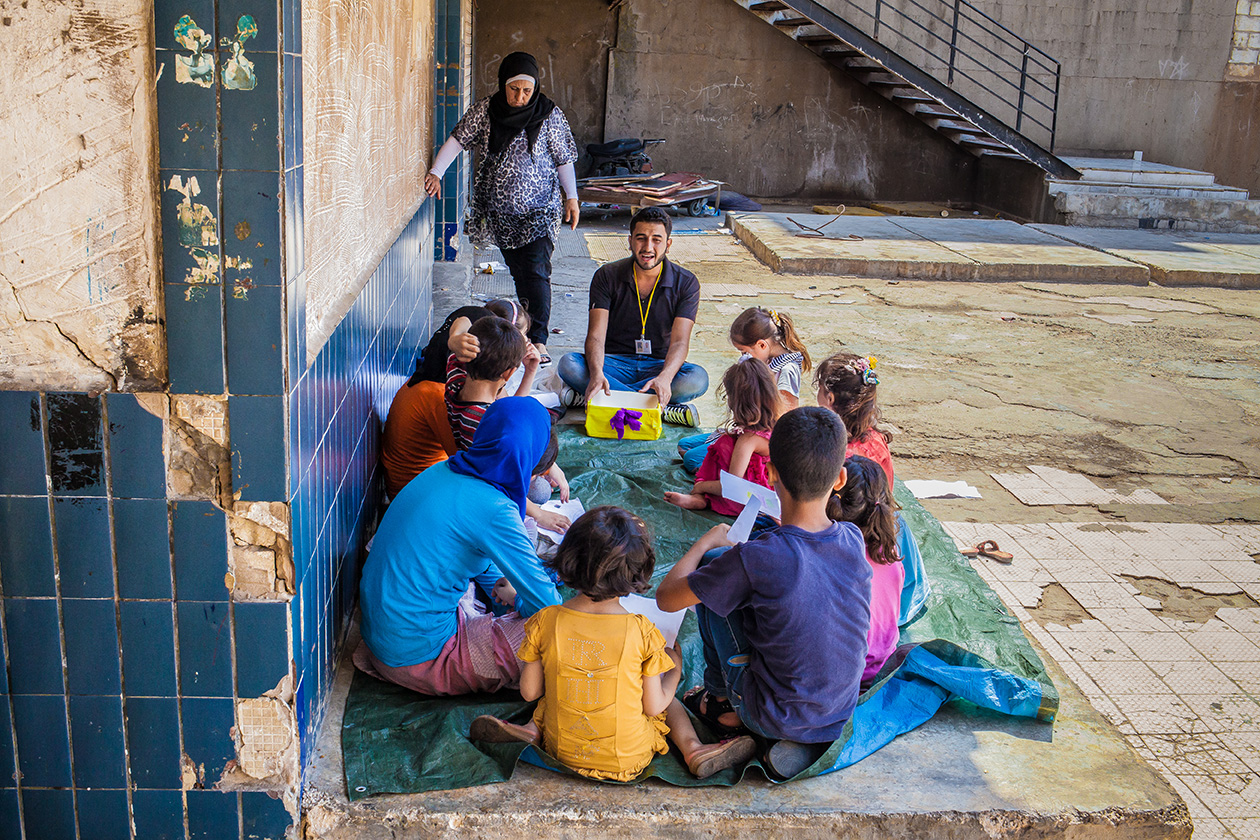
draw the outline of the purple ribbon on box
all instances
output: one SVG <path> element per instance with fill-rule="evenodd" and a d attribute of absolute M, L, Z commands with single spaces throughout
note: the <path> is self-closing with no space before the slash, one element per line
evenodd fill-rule
<path fill-rule="evenodd" d="M 612 417 L 610 421 L 611 428 L 615 429 L 619 440 L 624 438 L 625 429 L 627 425 L 634 431 L 640 430 L 641 426 L 640 418 L 642 417 L 642 412 L 637 410 L 621 408 Z"/>

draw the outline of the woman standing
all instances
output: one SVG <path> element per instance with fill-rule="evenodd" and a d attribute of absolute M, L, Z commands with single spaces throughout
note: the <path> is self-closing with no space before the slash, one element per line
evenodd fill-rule
<path fill-rule="evenodd" d="M 563 220 L 576 230 L 579 211 L 574 163 L 577 158 L 577 147 L 563 112 L 538 89 L 538 63 L 531 54 L 516 51 L 502 60 L 498 71 L 499 91 L 475 103 L 461 119 L 439 151 L 424 182 L 428 195 L 440 197 L 442 175 L 463 149 L 475 150 L 479 158 L 474 179 L 471 216 L 464 230 L 479 247 L 494 243 L 501 251 L 515 281 L 517 296 L 533 320 L 527 338 L 537 346 L 544 365 L 551 361 L 546 349 L 551 305 L 551 257 L 562 211 L 561 192 L 563 188 Z"/>

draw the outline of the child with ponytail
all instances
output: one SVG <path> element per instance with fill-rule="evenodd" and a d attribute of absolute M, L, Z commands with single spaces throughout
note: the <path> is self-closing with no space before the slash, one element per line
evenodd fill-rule
<path fill-rule="evenodd" d="M 798 334 L 789 313 L 761 307 L 751 307 L 742 312 L 731 325 L 729 335 L 730 343 L 743 354 L 759 359 L 768 365 L 776 383 L 784 412 L 798 407 L 803 373 L 810 370 L 811 362 L 808 350 Z M 684 469 L 694 474 L 703 460 L 708 448 L 720 436 L 720 432 L 702 433 L 685 437 L 679 441 L 678 450 L 683 459 Z"/>
<path fill-rule="evenodd" d="M 866 556 L 872 572 L 870 604 L 870 623 L 865 667 L 861 678 L 864 684 L 872 680 L 896 648 L 899 640 L 899 625 L 900 604 L 905 572 L 898 547 L 896 513 L 898 508 L 882 468 L 872 460 L 860 455 L 851 455 L 845 460 L 846 482 L 842 489 L 833 493 L 828 503 L 827 516 L 834 521 L 852 522 L 861 530 L 866 545 Z"/>

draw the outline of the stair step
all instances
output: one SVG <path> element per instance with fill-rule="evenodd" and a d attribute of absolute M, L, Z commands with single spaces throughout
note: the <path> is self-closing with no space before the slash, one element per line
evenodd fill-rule
<path fill-rule="evenodd" d="M 919 102 L 907 109 L 921 118 L 936 117 L 951 119 L 961 117 L 952 109 L 935 101 L 929 102 Z"/>
<path fill-rule="evenodd" d="M 831 47 L 823 46 L 819 51 L 823 57 L 835 62 L 842 62 L 850 59 L 867 58 L 865 54 L 852 48 L 852 46 L 841 40 L 837 46 Z"/>
<path fill-rule="evenodd" d="M 1072 157 L 1063 159 L 1083 175 L 1081 179 L 1101 183 L 1146 184 L 1156 186 L 1215 186 L 1215 179 L 1212 173 L 1148 161 L 1140 161 L 1127 158 L 1105 158 Z"/>
<path fill-rule="evenodd" d="M 789 7 L 778 0 L 764 0 L 761 2 L 753 2 L 749 4 L 747 8 L 754 13 L 761 12 L 771 12 L 785 10 Z"/>
<path fill-rule="evenodd" d="M 978 136 L 984 135 L 984 132 L 973 124 L 967 121 L 950 117 L 946 118 L 931 117 L 924 120 L 927 124 L 935 129 L 942 131 L 950 131 L 962 134 L 970 134 Z"/>
<path fill-rule="evenodd" d="M 982 156 L 1000 157 L 1017 160 L 1026 161 L 1025 157 L 1011 150 L 1007 149 L 1000 150 L 994 149 L 984 149 L 980 151 Z"/>
<path fill-rule="evenodd" d="M 899 75 L 889 72 L 882 68 L 878 70 L 865 70 L 858 68 L 850 71 L 861 76 L 864 83 L 870 85 L 888 85 L 898 87 L 905 87 L 911 90 L 918 90 L 912 86 L 908 85 L 905 79 Z"/>
<path fill-rule="evenodd" d="M 1048 179 L 1048 191 L 1052 194 L 1066 194 L 1121 195 L 1135 197 L 1194 198 L 1208 200 L 1239 201 L 1249 200 L 1248 190 L 1219 185 L 1205 186 L 1181 185 L 1158 185 L 1111 183 L 1096 183 L 1083 181 L 1062 181 L 1055 179 Z"/>
<path fill-rule="evenodd" d="M 842 43 L 838 37 L 828 34 L 810 34 L 806 35 L 800 35 L 796 36 L 796 40 L 802 44 L 811 45 L 816 45 Z"/>
<path fill-rule="evenodd" d="M 1006 144 L 986 136 L 966 135 L 959 136 L 958 142 L 965 146 L 972 146 L 981 149 L 993 149 L 1001 151 L 1010 150 Z"/>
<path fill-rule="evenodd" d="M 910 87 L 884 92 L 887 97 L 895 101 L 931 103 L 936 103 L 935 99 L 929 95 L 913 87 Z"/>
<path fill-rule="evenodd" d="M 804 17 L 797 16 L 788 18 L 781 18 L 774 21 L 775 26 L 784 28 L 805 26 L 810 25 L 814 22 Z"/>

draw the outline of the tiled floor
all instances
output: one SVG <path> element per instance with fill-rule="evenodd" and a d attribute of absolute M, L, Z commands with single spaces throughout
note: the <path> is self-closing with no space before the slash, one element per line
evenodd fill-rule
<path fill-rule="evenodd" d="M 1255 840 L 1260 837 L 1260 603 L 1260 525 L 1209 525 L 1174 523 L 1102 523 L 988 524 L 945 522 L 945 527 L 961 548 L 991 538 L 1015 557 L 1009 566 L 979 556 L 971 561 L 1039 643 L 1055 658 L 1096 707 L 1116 725 L 1137 752 L 1162 771 L 1186 802 L 1194 819 L 1196 840 Z M 1053 598 L 1061 609 L 1053 617 L 1041 608 L 1043 592 L 1056 583 L 1070 596 Z"/>

